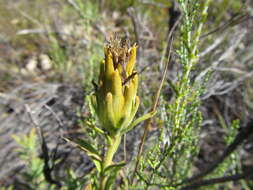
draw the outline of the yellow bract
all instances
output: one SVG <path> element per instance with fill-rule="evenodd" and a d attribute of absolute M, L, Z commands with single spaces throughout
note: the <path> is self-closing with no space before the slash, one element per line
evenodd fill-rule
<path fill-rule="evenodd" d="M 92 98 L 92 103 L 99 120 L 102 125 L 103 129 L 113 135 L 120 132 L 130 125 L 138 109 L 139 105 L 139 99 L 137 95 L 138 81 L 138 76 L 134 70 L 135 63 L 136 59 L 136 50 L 138 46 L 134 45 L 130 48 L 125 45 L 124 46 L 114 47 L 112 43 L 105 46 L 105 59 L 101 62 L 100 73 L 98 84 L 98 88 L 96 89 L 95 93 Z"/>

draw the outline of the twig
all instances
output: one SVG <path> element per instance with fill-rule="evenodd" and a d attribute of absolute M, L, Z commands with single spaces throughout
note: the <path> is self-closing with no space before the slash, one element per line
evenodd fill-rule
<path fill-rule="evenodd" d="M 217 32 L 226 30 L 227 28 L 232 27 L 241 23 L 247 20 L 252 18 L 253 17 L 248 14 L 245 14 L 241 15 L 236 15 L 232 17 L 232 18 L 222 25 L 207 33 L 202 35 L 201 38 L 204 38 Z"/>
<path fill-rule="evenodd" d="M 166 76 L 170 61 L 171 50 L 173 41 L 173 39 L 172 35 L 181 19 L 181 16 L 179 16 L 177 20 L 178 21 L 175 21 L 173 26 L 171 28 L 170 32 L 168 33 L 167 40 L 167 47 L 165 47 L 165 52 L 164 50 L 163 55 L 160 63 L 161 65 L 164 61 L 164 58 L 167 54 L 167 61 L 165 65 L 164 71 L 162 76 L 163 76 L 158 89 L 156 93 L 155 98 L 153 105 L 151 109 L 153 111 L 155 111 L 158 104 L 159 99 L 162 87 L 163 87 L 164 81 Z M 145 127 L 143 135 L 141 139 L 141 142 L 138 150 L 136 163 L 132 177 L 130 181 L 132 183 L 133 183 L 134 177 L 138 169 L 141 157 L 142 151 L 143 153 L 143 148 L 148 134 L 150 129 L 151 118 L 147 120 L 146 120 L 144 124 Z"/>
<path fill-rule="evenodd" d="M 230 47 L 219 57 L 217 61 L 213 62 L 212 65 L 207 68 L 203 71 L 196 77 L 196 81 L 201 81 L 202 78 L 211 70 L 217 67 L 223 61 L 229 58 L 230 58 L 233 53 L 233 52 L 239 45 L 243 39 L 247 32 L 246 30 L 240 30 L 240 32 L 236 33 L 230 41 Z"/>
<path fill-rule="evenodd" d="M 247 169 L 247 170 L 241 173 L 236 174 L 227 176 L 220 177 L 197 181 L 191 184 L 180 188 L 179 190 L 186 190 L 197 189 L 203 186 L 212 185 L 216 184 L 229 182 L 232 181 L 236 181 L 244 179 L 251 179 L 249 178 L 253 177 L 253 174 L 250 169 Z M 138 173 L 139 177 L 142 178 L 142 179 L 147 185 L 151 186 L 155 186 L 161 188 L 172 187 L 167 184 L 150 183 L 150 182 L 145 179 Z M 175 188 L 178 186 L 176 185 L 174 188 Z"/>
<path fill-rule="evenodd" d="M 74 0 L 67 0 L 67 1 L 73 8 L 77 10 L 80 15 L 82 16 L 82 14 L 83 14 L 81 9 L 80 8 Z"/>
<path fill-rule="evenodd" d="M 37 34 L 46 33 L 46 31 L 44 29 L 40 28 L 35 28 L 33 29 L 24 29 L 17 31 L 16 35 L 22 35 L 33 34 Z"/>
<path fill-rule="evenodd" d="M 32 112 L 29 106 L 30 105 L 25 104 L 25 108 L 32 122 L 32 123 L 37 130 L 39 134 L 41 142 L 41 147 L 43 155 L 44 164 L 43 169 L 43 173 L 46 180 L 47 181 L 51 184 L 55 184 L 56 186 L 60 188 L 61 186 L 60 182 L 57 181 L 52 178 L 52 169 L 49 165 L 50 158 L 49 154 L 49 150 L 43 134 L 43 132 L 39 126 L 39 124 L 35 118 L 33 117 Z"/>
<path fill-rule="evenodd" d="M 214 68 L 214 70 L 219 71 L 227 72 L 240 74 L 243 75 L 247 74 L 245 75 L 249 74 L 245 71 L 239 69 L 235 67 L 218 67 Z"/>
<path fill-rule="evenodd" d="M 226 94 L 231 91 L 238 87 L 240 84 L 241 83 L 245 80 L 252 77 L 253 75 L 253 71 L 252 71 L 248 73 L 234 81 L 230 83 L 229 82 L 227 86 L 229 86 L 222 91 L 218 92 L 215 93 L 215 95 L 221 95 Z"/>
<path fill-rule="evenodd" d="M 33 114 L 29 105 L 27 104 L 25 104 L 26 113 L 27 112 L 29 117 L 32 122 L 33 125 L 37 131 L 41 142 L 43 141 L 41 127 L 40 129 L 38 121 L 33 117 Z"/>
<path fill-rule="evenodd" d="M 131 181 L 131 183 L 133 183 L 134 177 L 136 172 L 137 172 L 139 165 L 140 160 L 141 158 L 141 154 L 142 154 L 145 141 L 150 129 L 151 118 L 147 120 L 146 120 L 144 124 L 145 128 L 144 131 L 141 141 L 138 151 L 136 164 L 135 167 Z M 168 67 L 170 60 L 170 54 L 169 52 L 168 58 L 168 60 L 165 66 L 162 79 L 160 83 L 160 85 L 156 93 L 154 102 L 151 110 L 154 111 L 156 110 L 158 103 L 162 87 L 163 87 L 164 82 L 167 72 Z M 173 39 L 172 37 L 169 44 L 170 48 L 169 51 L 170 53 L 171 51 Z"/>
<path fill-rule="evenodd" d="M 51 107 L 45 104 L 44 107 L 51 112 L 57 121 L 60 127 L 63 127 L 64 125 L 61 120 L 57 115 L 52 109 Z"/>
<path fill-rule="evenodd" d="M 161 3 L 156 2 L 146 1 L 143 0 L 141 1 L 140 2 L 145 5 L 149 5 L 154 6 L 160 8 L 167 8 L 167 6 Z"/>
<path fill-rule="evenodd" d="M 215 169 L 234 151 L 235 151 L 235 149 L 253 133 L 253 120 L 250 120 L 246 127 L 243 128 L 237 135 L 232 143 L 228 146 L 220 157 L 202 172 L 194 176 L 183 181 L 183 183 L 191 183 L 205 176 L 210 173 Z"/>
<path fill-rule="evenodd" d="M 196 189 L 203 186 L 212 185 L 216 184 L 223 183 L 231 181 L 237 181 L 243 179 L 252 177 L 253 175 L 252 171 L 250 169 L 246 171 L 245 172 L 233 175 L 221 177 L 219 178 L 213 178 L 205 180 L 198 181 L 186 186 L 181 188 L 180 190 L 187 190 Z"/>
<path fill-rule="evenodd" d="M 167 38 L 167 45 L 162 54 L 162 58 L 161 58 L 159 66 L 160 64 L 161 66 L 163 62 L 164 64 L 164 60 L 167 56 L 167 59 L 170 52 L 169 49 L 170 49 L 169 44 L 171 38 L 173 33 L 178 25 L 182 17 L 182 14 L 180 14 L 176 11 L 175 10 L 171 12 L 175 12 L 174 15 L 170 15 L 173 17 L 168 24 L 169 26 L 169 30 Z"/>
<path fill-rule="evenodd" d="M 138 150 L 137 159 L 133 175 L 131 181 L 131 183 L 133 183 L 134 177 L 136 172 L 137 172 L 139 165 L 140 160 L 141 158 L 141 154 L 142 154 L 145 141 L 150 129 L 151 118 L 147 120 L 146 120 L 144 124 L 145 128 L 144 131 L 139 148 Z M 160 85 L 158 89 L 155 97 L 155 101 L 154 102 L 151 110 L 154 111 L 155 111 L 158 104 L 159 99 L 161 90 L 163 86 L 167 71 L 168 66 L 170 61 L 170 55 L 169 53 L 169 57 L 164 70 L 163 77 L 161 81 Z M 171 39 L 170 46 L 171 47 L 172 47 L 172 43 L 173 39 Z"/>
<path fill-rule="evenodd" d="M 240 77 L 232 82 L 228 82 L 224 83 L 224 81 L 219 81 L 215 80 L 215 77 L 212 78 L 212 82 L 213 80 L 215 84 L 213 85 L 211 89 L 209 89 L 207 93 L 203 96 L 200 98 L 203 100 L 208 98 L 213 95 L 222 95 L 227 94 L 235 89 L 244 81 L 253 76 L 253 71 L 246 73 L 242 71 L 235 68 L 214 68 L 214 70 L 221 71 L 237 72 L 237 73 L 241 72 L 243 76 Z"/>
<path fill-rule="evenodd" d="M 228 33 L 225 33 L 223 34 L 219 37 L 216 38 L 215 41 L 204 50 L 201 52 L 200 52 L 198 56 L 199 56 L 199 58 L 203 57 L 207 54 L 215 49 L 216 49 L 216 47 L 220 45 L 223 41 L 225 38 L 227 34 Z"/>
<path fill-rule="evenodd" d="M 133 7 L 129 7 L 127 10 L 127 13 L 128 15 L 131 19 L 133 25 L 135 37 L 135 39 L 138 45 L 140 45 L 140 37 L 139 32 L 140 34 L 139 28 L 136 17 L 133 15 L 134 10 Z M 138 48 L 137 51 L 137 61 L 138 63 L 139 59 L 140 55 L 139 57 L 140 48 Z"/>
<path fill-rule="evenodd" d="M 36 19 L 25 12 L 17 8 L 16 9 L 21 15 L 35 24 L 39 26 L 42 26 L 41 22 L 37 20 Z"/>
<path fill-rule="evenodd" d="M 83 38 L 78 38 L 71 34 L 65 33 L 67 32 L 55 31 L 51 31 L 46 29 L 40 28 L 35 28 L 33 29 L 23 29 L 16 32 L 16 35 L 22 35 L 37 34 L 54 35 L 64 35 L 69 37 L 77 41 L 83 40 L 81 39 Z"/>

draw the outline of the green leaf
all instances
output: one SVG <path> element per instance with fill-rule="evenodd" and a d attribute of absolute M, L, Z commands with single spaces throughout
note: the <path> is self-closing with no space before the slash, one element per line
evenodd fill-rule
<path fill-rule="evenodd" d="M 80 139 L 77 140 L 77 142 L 72 141 L 64 137 L 62 138 L 67 141 L 69 143 L 76 147 L 77 147 L 86 152 L 89 157 L 91 158 L 95 165 L 98 171 L 101 172 L 102 164 L 102 159 L 98 152 L 94 147 L 84 140 Z"/>
<path fill-rule="evenodd" d="M 87 121 L 85 121 L 85 124 L 92 129 L 97 132 L 103 135 L 105 134 L 103 130 L 97 127 L 91 123 Z"/>
<path fill-rule="evenodd" d="M 168 82 L 171 88 L 178 98 L 179 94 L 178 89 L 177 88 L 170 79 L 167 79 Z"/>
<path fill-rule="evenodd" d="M 115 173 L 119 171 L 120 169 L 126 165 L 126 162 L 122 162 L 114 164 L 107 166 L 104 170 L 105 175 L 107 172 L 109 172 L 109 174 Z"/>
<path fill-rule="evenodd" d="M 123 134 L 131 130 L 137 125 L 141 122 L 148 119 L 152 117 L 156 114 L 156 111 L 152 111 L 154 112 L 150 112 L 146 114 L 145 114 L 137 119 L 133 122 L 132 123 L 130 126 L 120 132 Z"/>
<path fill-rule="evenodd" d="M 96 99 L 93 94 L 89 95 L 87 97 L 88 106 L 90 111 L 92 115 L 96 115 L 97 112 L 98 114 L 97 109 L 97 104 Z"/>

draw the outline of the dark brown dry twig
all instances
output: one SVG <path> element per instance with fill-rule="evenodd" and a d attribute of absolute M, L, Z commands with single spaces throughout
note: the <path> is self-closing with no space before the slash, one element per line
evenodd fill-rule
<path fill-rule="evenodd" d="M 222 183 L 233 181 L 236 181 L 247 178 L 251 178 L 253 175 L 252 171 L 250 170 L 245 171 L 245 172 L 233 175 L 221 177 L 219 178 L 212 178 L 210 179 L 197 181 L 191 184 L 181 188 L 180 190 L 190 190 L 199 188 L 204 186 L 217 184 Z"/>
<path fill-rule="evenodd" d="M 253 132 L 253 120 L 250 120 L 246 127 L 242 128 L 240 132 L 237 135 L 232 143 L 228 146 L 220 157 L 202 172 L 183 181 L 185 182 L 182 183 L 192 183 L 209 174 L 223 162 L 232 152 L 236 150 L 237 147 L 241 144 L 247 139 L 248 139 Z"/>
<path fill-rule="evenodd" d="M 43 134 L 43 132 L 39 126 L 39 125 L 35 118 L 33 117 L 32 112 L 29 106 L 26 103 L 25 108 L 26 106 L 26 110 L 34 126 L 39 134 L 40 139 L 41 143 L 41 148 L 43 155 L 44 164 L 43 169 L 43 173 L 46 181 L 50 183 L 51 184 L 53 184 L 60 188 L 62 186 L 60 182 L 53 179 L 52 175 L 52 171 L 53 167 L 50 167 L 49 164 L 50 160 L 49 151 L 45 138 Z M 53 153 L 56 154 L 56 152 Z"/>

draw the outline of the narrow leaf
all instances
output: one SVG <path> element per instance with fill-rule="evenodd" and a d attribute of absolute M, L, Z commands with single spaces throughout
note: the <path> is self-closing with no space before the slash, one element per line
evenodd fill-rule
<path fill-rule="evenodd" d="M 106 175 L 107 172 L 111 173 L 115 173 L 119 170 L 126 165 L 126 162 L 122 162 L 114 164 L 113 164 L 106 167 L 104 171 Z"/>
<path fill-rule="evenodd" d="M 150 112 L 146 114 L 145 114 L 137 119 L 133 122 L 132 123 L 131 125 L 124 130 L 122 131 L 122 135 L 123 134 L 131 130 L 137 125 L 141 122 L 148 119 L 152 117 L 156 114 L 156 111 L 152 111 L 154 112 Z"/>
<path fill-rule="evenodd" d="M 103 130 L 97 127 L 91 123 L 87 121 L 85 121 L 85 124 L 92 129 L 99 133 L 103 135 L 105 134 Z"/>

